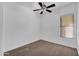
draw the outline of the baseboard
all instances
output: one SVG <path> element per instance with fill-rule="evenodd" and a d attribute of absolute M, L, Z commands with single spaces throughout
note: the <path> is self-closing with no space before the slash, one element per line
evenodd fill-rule
<path fill-rule="evenodd" d="M 68 46 L 68 45 L 57 42 L 54 42 L 49 40 L 43 39 L 42 38 L 37 40 L 36 40 L 28 42 L 29 43 L 24 44 L 14 47 L 11 49 L 4 51 L 5 52 L 10 51 L 23 46 L 29 44 L 37 41 L 40 40 L 48 41 L 49 42 L 58 44 L 69 47 L 73 48 L 77 48 L 76 47 Z"/>
<path fill-rule="evenodd" d="M 57 42 L 44 39 L 41 38 L 41 39 L 49 42 L 54 43 L 65 46 L 73 48 L 76 48 L 77 50 L 77 47 L 66 45 L 68 44 L 62 44 L 61 42 Z"/>
<path fill-rule="evenodd" d="M 31 43 L 34 42 L 38 41 L 39 40 L 41 40 L 40 39 L 36 40 L 34 40 L 27 43 L 22 44 L 18 46 L 10 48 L 11 49 L 4 50 L 4 52 L 10 51 L 18 48 Z"/>

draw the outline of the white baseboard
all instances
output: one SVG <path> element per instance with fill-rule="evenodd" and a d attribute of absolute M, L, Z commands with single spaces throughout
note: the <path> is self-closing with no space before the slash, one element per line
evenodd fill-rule
<path fill-rule="evenodd" d="M 68 44 L 63 44 L 62 42 L 58 42 L 49 40 L 43 39 L 44 40 L 49 42 L 58 44 L 69 47 L 74 48 L 78 49 L 77 48 L 77 47 L 66 45 Z"/>
<path fill-rule="evenodd" d="M 14 47 L 8 48 L 10 49 L 5 49 L 4 52 L 5 52 L 18 48 L 31 43 L 39 40 L 40 39 L 36 40 L 30 41 L 28 43 L 24 42 L 23 44 L 18 45 Z"/>

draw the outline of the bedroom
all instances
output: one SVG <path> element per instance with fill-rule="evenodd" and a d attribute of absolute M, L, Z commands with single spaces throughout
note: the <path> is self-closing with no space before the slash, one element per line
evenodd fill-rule
<path fill-rule="evenodd" d="M 59 45 L 60 46 L 64 46 L 63 47 L 59 47 L 60 50 L 63 50 L 61 49 L 65 46 L 70 48 L 68 49 L 72 48 L 77 50 L 73 52 L 74 54 L 71 53 L 71 55 L 75 55 L 78 55 L 79 47 L 79 33 L 78 29 L 79 31 L 78 24 L 79 26 L 79 22 L 78 18 L 79 20 L 78 14 L 79 16 L 79 3 L 77 2 L 46 2 L 42 3 L 46 5 L 47 6 L 48 6 L 52 4 L 55 4 L 55 7 L 51 8 L 48 8 L 52 11 L 51 13 L 46 11 L 47 10 L 43 10 L 43 12 L 44 13 L 40 14 L 41 11 L 40 10 L 38 11 L 34 11 L 32 10 L 39 9 L 40 7 L 38 3 L 40 2 L 0 2 L 0 29 L 1 27 L 0 32 L 1 32 L 0 35 L 1 36 L 0 39 L 1 39 L 0 42 L 1 42 L 0 46 L 0 50 L 3 56 L 4 55 L 16 55 L 22 52 L 18 52 L 18 49 L 20 47 L 27 47 L 27 45 L 32 47 L 28 47 L 30 48 L 26 48 L 26 49 L 28 53 L 28 54 L 25 54 L 27 56 L 28 55 L 55 55 L 51 53 L 47 54 L 45 53 L 51 52 L 50 49 L 51 48 L 52 50 L 53 48 L 52 46 L 52 49 L 50 43 L 51 44 L 53 45 L 53 43 L 57 44 L 59 44 L 55 46 L 55 47 Z M 68 29 L 67 29 L 65 34 L 67 34 L 67 35 L 64 35 L 62 32 L 64 31 L 61 29 L 63 26 L 61 28 L 62 21 L 61 23 L 61 18 L 63 21 L 63 19 L 68 16 L 71 16 L 69 17 L 69 19 L 73 19 L 74 21 L 69 22 L 69 21 L 65 24 L 68 24 L 68 22 L 72 24 L 73 24 L 71 28 L 74 28 L 72 29 L 68 32 L 67 33 Z M 36 52 L 37 53 L 31 52 L 29 53 L 30 49 L 28 49 L 33 47 L 32 46 L 33 45 L 29 45 L 33 43 L 33 42 L 35 42 L 35 44 L 33 44 L 34 47 L 33 46 L 34 50 L 32 50 Z M 61 53 L 55 52 L 58 55 L 62 55 Z M 20 49 L 24 52 L 26 52 L 22 50 L 22 48 L 19 49 L 20 51 Z M 43 46 L 45 47 L 42 47 L 42 45 L 43 43 L 44 44 Z M 41 47 L 45 49 L 42 50 Z M 64 50 L 68 52 L 70 51 L 66 50 Z M 69 34 L 70 31 L 70 37 L 68 34 Z M 67 54 L 62 54 L 65 55 L 69 55 Z M 75 54 L 75 52 L 77 51 L 77 53 Z M 24 54 L 20 54 L 20 55 L 24 55 Z M 45 51 L 43 50 L 48 49 Z M 72 16 L 73 14 L 73 17 L 71 17 Z M 35 50 L 38 49 L 40 50 Z M 16 52 L 17 50 L 17 53 L 14 52 Z M 50 44 L 50 47 L 49 46 Z M 37 47 L 38 46 L 40 47 Z M 46 48 L 47 47 L 49 48 Z"/>

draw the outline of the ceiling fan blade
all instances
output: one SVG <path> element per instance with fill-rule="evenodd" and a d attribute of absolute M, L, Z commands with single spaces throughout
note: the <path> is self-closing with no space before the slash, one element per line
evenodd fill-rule
<path fill-rule="evenodd" d="M 54 4 L 47 6 L 47 8 L 50 8 L 55 6 L 55 4 Z"/>
<path fill-rule="evenodd" d="M 42 2 L 37 3 L 39 4 L 41 8 L 43 7 Z"/>
<path fill-rule="evenodd" d="M 51 13 L 53 11 L 49 10 L 46 10 L 46 11 Z"/>
<path fill-rule="evenodd" d="M 43 14 L 43 11 L 41 11 L 40 14 Z"/>
<path fill-rule="evenodd" d="M 42 9 L 36 9 L 32 11 L 38 11 Z"/>

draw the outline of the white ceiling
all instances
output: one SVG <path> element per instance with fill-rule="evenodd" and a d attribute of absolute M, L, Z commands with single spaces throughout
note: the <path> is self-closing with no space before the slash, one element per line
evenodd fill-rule
<path fill-rule="evenodd" d="M 56 7 L 57 8 L 67 5 L 73 2 L 47 2 L 46 5 L 49 5 L 55 3 Z"/>
<path fill-rule="evenodd" d="M 37 2 L 15 2 L 22 6 L 27 7 L 40 8 L 40 7 Z M 74 3 L 72 2 L 45 2 L 45 3 L 47 6 L 54 3 L 56 4 L 56 7 L 54 8 L 57 8 L 67 5 L 71 3 Z"/>

